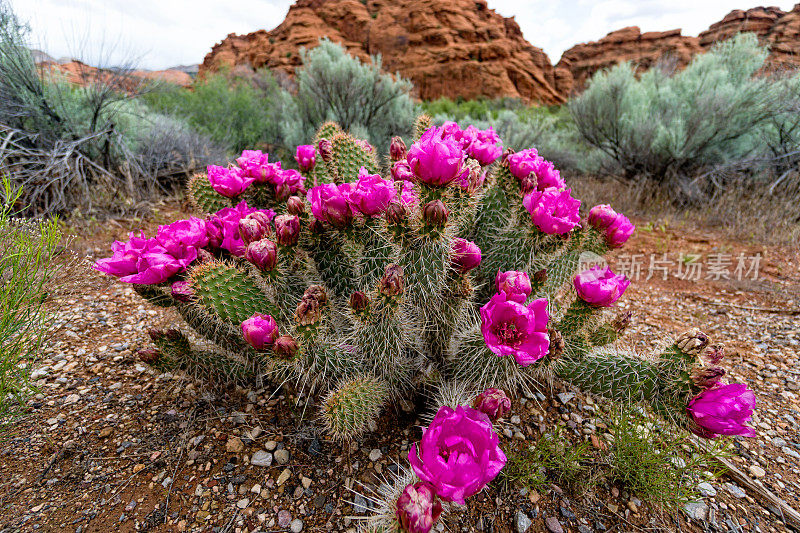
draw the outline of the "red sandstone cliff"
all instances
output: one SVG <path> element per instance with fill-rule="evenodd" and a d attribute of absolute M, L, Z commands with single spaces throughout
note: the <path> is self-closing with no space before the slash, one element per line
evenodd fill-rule
<path fill-rule="evenodd" d="M 441 96 L 470 98 L 483 97 L 495 98 L 507 96 L 548 104 L 564 102 L 563 96 L 555 89 L 555 72 L 546 54 L 526 41 L 513 18 L 505 18 L 488 8 L 485 0 L 302 0 L 298 0 L 290 9 L 283 23 L 271 31 L 262 30 L 242 36 L 232 34 L 212 48 L 201 66 L 200 74 L 226 66 L 246 65 L 253 68 L 267 67 L 291 74 L 300 63 L 298 51 L 302 47 L 314 47 L 322 36 L 343 44 L 351 54 L 365 60 L 371 55 L 381 54 L 385 71 L 399 73 L 413 82 L 421 99 L 434 99 Z"/>

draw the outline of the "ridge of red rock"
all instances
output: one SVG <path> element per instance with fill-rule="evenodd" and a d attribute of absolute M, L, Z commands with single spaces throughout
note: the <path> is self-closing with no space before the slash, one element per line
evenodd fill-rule
<path fill-rule="evenodd" d="M 121 83 L 120 89 L 130 92 L 135 91 L 142 80 L 156 80 L 174 84 L 184 87 L 190 86 L 193 80 L 189 74 L 178 70 L 171 69 L 159 71 L 144 71 L 136 70 L 121 78 L 117 78 L 112 71 L 91 66 L 77 60 L 73 60 L 65 63 L 61 63 L 54 61 L 43 61 L 36 64 L 43 74 L 62 76 L 68 83 L 84 86 L 97 81 L 103 81 L 107 83 Z"/>
<path fill-rule="evenodd" d="M 254 68 L 266 67 L 291 75 L 300 63 L 299 48 L 315 46 L 322 36 L 344 45 L 350 53 L 364 60 L 380 53 L 385 71 L 396 72 L 412 81 L 420 98 L 433 99 L 443 96 L 468 99 L 480 97 L 517 97 L 527 101 L 548 104 L 560 103 L 565 100 L 556 89 L 555 71 L 546 54 L 525 40 L 514 18 L 505 18 L 488 8 L 485 0 L 366 0 L 298 0 L 290 9 L 283 23 L 270 31 L 261 30 L 245 35 L 230 34 L 207 54 L 200 68 L 200 75 L 226 66 L 235 68 L 242 65 Z"/>

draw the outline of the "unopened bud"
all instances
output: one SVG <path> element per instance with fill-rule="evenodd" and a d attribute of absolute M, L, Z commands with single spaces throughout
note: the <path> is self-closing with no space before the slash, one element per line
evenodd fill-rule
<path fill-rule="evenodd" d="M 405 144 L 401 137 L 396 136 L 391 139 L 390 148 L 390 156 L 392 161 L 398 161 L 403 159 L 406 157 L 407 149 Z"/>
<path fill-rule="evenodd" d="M 189 302 L 193 298 L 195 294 L 190 282 L 186 281 L 177 281 L 172 284 L 171 289 L 171 294 L 174 299 L 181 302 Z"/>
<path fill-rule="evenodd" d="M 251 218 L 248 214 L 248 216 L 239 220 L 239 235 L 246 245 L 256 241 L 260 240 L 269 236 L 270 230 L 269 226 L 265 226 L 256 218 Z"/>
<path fill-rule="evenodd" d="M 724 356 L 724 346 L 719 344 L 709 346 L 707 350 L 703 354 L 704 356 L 710 363 L 715 365 L 720 363 Z"/>
<path fill-rule="evenodd" d="M 611 323 L 612 328 L 619 334 L 625 331 L 629 326 L 631 322 L 632 315 L 632 311 L 626 311 L 617 315 Z"/>
<path fill-rule="evenodd" d="M 309 222 L 309 229 L 312 234 L 319 235 L 324 234 L 325 230 L 324 224 L 315 218 Z"/>
<path fill-rule="evenodd" d="M 368 296 L 362 291 L 357 291 L 352 293 L 349 300 L 349 304 L 355 313 L 360 313 L 366 310 L 369 306 L 370 302 Z"/>
<path fill-rule="evenodd" d="M 298 305 L 295 312 L 295 318 L 299 326 L 307 326 L 315 324 L 321 319 L 322 313 L 321 305 L 318 300 L 311 298 L 303 298 Z"/>
<path fill-rule="evenodd" d="M 275 268 L 277 261 L 277 256 L 278 252 L 276 244 L 272 241 L 268 239 L 263 239 L 250 243 L 246 248 L 244 256 L 246 260 L 253 264 L 263 272 L 267 272 L 271 271 Z"/>
<path fill-rule="evenodd" d="M 300 216 L 304 213 L 306 208 L 305 203 L 303 199 L 297 196 L 290 196 L 287 201 L 287 212 L 292 215 Z"/>
<path fill-rule="evenodd" d="M 565 346 L 565 342 L 560 331 L 548 328 L 548 335 L 550 340 L 549 349 L 547 356 L 550 359 L 554 360 L 559 358 L 563 354 Z"/>
<path fill-rule="evenodd" d="M 429 201 L 422 209 L 423 214 L 423 218 L 427 225 L 434 227 L 441 227 L 445 225 L 447 221 L 449 213 L 448 209 L 440 199 Z"/>
<path fill-rule="evenodd" d="M 388 205 L 386 212 L 386 218 L 389 223 L 396 225 L 400 225 L 406 220 L 408 215 L 408 211 L 404 203 L 398 202 L 393 202 Z"/>
<path fill-rule="evenodd" d="M 508 157 L 516 152 L 514 150 L 510 148 L 506 148 L 502 154 L 501 163 L 502 166 L 507 167 L 508 165 Z"/>
<path fill-rule="evenodd" d="M 296 354 L 299 348 L 297 341 L 291 335 L 282 335 L 276 339 L 273 345 L 273 354 L 279 358 L 284 359 L 292 359 Z"/>
<path fill-rule="evenodd" d="M 275 223 L 276 239 L 279 244 L 285 246 L 294 246 L 298 241 L 300 230 L 300 221 L 297 215 L 290 215 L 280 215 L 275 218 Z"/>
<path fill-rule="evenodd" d="M 534 273 L 532 281 L 534 285 L 539 286 L 547 282 L 547 269 L 542 269 Z"/>
<path fill-rule="evenodd" d="M 693 383 L 698 387 L 702 389 L 707 389 L 713 387 L 720 379 L 726 373 L 724 369 L 717 367 L 699 367 L 691 369 L 690 376 Z"/>
<path fill-rule="evenodd" d="M 536 175 L 533 171 L 530 174 L 519 180 L 520 185 L 520 189 L 523 195 L 526 195 L 533 191 L 537 188 L 538 182 Z"/>
<path fill-rule="evenodd" d="M 696 328 L 693 328 L 680 336 L 675 343 L 682 352 L 692 355 L 698 355 L 709 345 L 709 337 Z"/>
<path fill-rule="evenodd" d="M 161 354 L 158 350 L 150 348 L 139 350 L 137 354 L 140 360 L 146 364 L 151 365 L 155 364 L 160 358 Z"/>
<path fill-rule="evenodd" d="M 333 147 L 331 141 L 327 139 L 321 139 L 318 144 L 318 148 L 320 155 L 324 162 L 331 162 L 333 155 Z"/>
<path fill-rule="evenodd" d="M 206 262 L 210 261 L 214 259 L 214 257 L 210 252 L 206 250 L 201 248 L 202 249 L 198 249 L 198 261 L 202 263 L 202 262 Z"/>
<path fill-rule="evenodd" d="M 385 273 L 379 282 L 379 291 L 384 295 L 390 297 L 396 297 L 402 294 L 404 291 L 403 268 L 399 265 L 395 264 L 391 264 L 386 267 Z"/>
<path fill-rule="evenodd" d="M 326 291 L 323 286 L 319 285 L 310 285 L 304 292 L 303 299 L 311 298 L 316 300 L 322 305 L 326 304 L 328 300 Z"/>

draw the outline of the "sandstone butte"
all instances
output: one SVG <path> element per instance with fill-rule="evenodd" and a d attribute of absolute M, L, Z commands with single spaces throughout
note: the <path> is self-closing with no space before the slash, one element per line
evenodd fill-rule
<path fill-rule="evenodd" d="M 518 97 L 530 102 L 553 104 L 562 102 L 572 94 L 581 91 L 593 73 L 624 61 L 633 61 L 642 71 L 663 60 L 671 61 L 680 68 L 688 64 L 694 55 L 709 49 L 713 44 L 741 32 L 753 32 L 771 48 L 770 64 L 777 67 L 795 67 L 800 65 L 800 3 L 787 13 L 776 7 L 757 7 L 746 11 L 734 10 L 697 37 L 682 35 L 681 30 L 642 33 L 638 27 L 629 27 L 614 31 L 598 41 L 579 44 L 566 51 L 554 68 L 544 52 L 527 42 L 513 18 L 505 18 L 488 8 L 485 0 L 298 0 L 290 9 L 284 22 L 271 31 L 260 30 L 246 35 L 231 34 L 208 53 L 200 67 L 200 75 L 223 67 L 247 69 L 266 67 L 291 76 L 300 62 L 299 49 L 315 47 L 320 37 L 327 37 L 344 45 L 350 53 L 364 60 L 381 53 L 385 70 L 398 73 L 414 82 L 418 97 L 425 99 L 439 98 Z"/>
<path fill-rule="evenodd" d="M 741 32 L 754 32 L 761 42 L 770 47 L 769 61 L 772 67 L 789 68 L 800 66 L 800 3 L 790 11 L 786 12 L 776 7 L 757 7 L 746 11 L 734 10 L 696 37 L 682 35 L 680 29 L 663 32 L 641 32 L 638 27 L 629 27 L 612 32 L 598 41 L 576 45 L 565 52 L 555 67 L 558 92 L 567 97 L 572 93 L 579 92 L 584 88 L 587 80 L 597 71 L 625 61 L 633 61 L 641 72 L 659 61 L 672 61 L 679 67 L 685 67 L 695 54 L 708 50 L 714 43 L 725 40 Z"/>
<path fill-rule="evenodd" d="M 428 100 L 444 96 L 470 99 L 480 97 L 496 98 L 506 96 L 547 104 L 561 103 L 565 99 L 555 88 L 555 72 L 546 53 L 527 42 L 514 18 L 505 18 L 489 8 L 484 0 L 311 0 L 298 0 L 290 9 L 284 22 L 271 31 L 260 30 L 246 35 L 231 35 L 214 46 L 201 65 L 199 75 L 225 67 L 268 68 L 291 75 L 300 63 L 300 47 L 313 48 L 322 36 L 344 45 L 351 54 L 365 60 L 380 53 L 385 71 L 399 74 L 413 82 L 419 98 Z"/>
<path fill-rule="evenodd" d="M 50 76 L 61 77 L 67 82 L 83 86 L 99 81 L 113 85 L 119 85 L 118 89 L 127 92 L 135 92 L 144 81 L 155 80 L 174 84 L 184 87 L 190 87 L 193 80 L 189 74 L 176 70 L 148 71 L 134 70 L 122 76 L 118 76 L 112 71 L 91 66 L 75 60 L 64 63 L 60 63 L 53 61 L 43 61 L 37 64 L 42 73 Z"/>

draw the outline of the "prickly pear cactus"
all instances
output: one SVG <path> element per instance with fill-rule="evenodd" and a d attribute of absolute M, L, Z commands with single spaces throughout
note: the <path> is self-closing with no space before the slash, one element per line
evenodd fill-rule
<path fill-rule="evenodd" d="M 425 116 L 418 118 L 412 146 L 393 138 L 388 162 L 382 163 L 369 143 L 353 137 L 331 122 L 322 126 L 311 145 L 298 147 L 299 170 L 284 168 L 259 151 L 247 151 L 230 167 L 209 167 L 209 173 L 190 179 L 188 193 L 198 216 L 161 227 L 153 238 L 132 234 L 129 243 L 115 242 L 113 257 L 97 262 L 97 268 L 134 285 L 143 297 L 161 306 L 174 306 L 186 322 L 179 329 L 152 333 L 156 348 L 142 353 L 147 362 L 160 370 L 181 370 L 213 386 L 290 380 L 317 398 L 325 424 L 335 438 L 354 438 L 371 429 L 383 409 L 420 391 L 504 389 L 512 394 L 552 375 L 611 399 L 636 401 L 650 406 L 657 413 L 701 434 L 709 430 L 687 405 L 705 390 L 718 387 L 720 350 L 695 330 L 651 354 L 637 354 L 616 345 L 631 317 L 612 309 L 630 282 L 602 266 L 588 267 L 612 248 L 622 246 L 634 229 L 629 220 L 605 205 L 583 211 L 557 170 L 532 149 L 516 153 L 504 149 L 496 133 L 449 123 L 437 129 Z"/>

